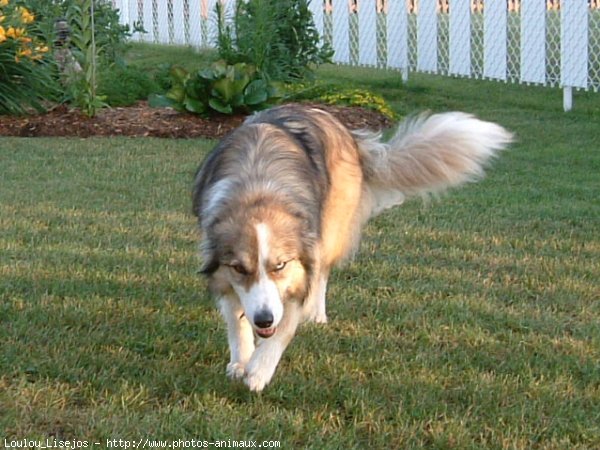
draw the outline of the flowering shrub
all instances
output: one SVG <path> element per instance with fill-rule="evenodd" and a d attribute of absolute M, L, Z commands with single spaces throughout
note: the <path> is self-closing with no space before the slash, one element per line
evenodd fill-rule
<path fill-rule="evenodd" d="M 391 108 L 384 98 L 367 90 L 350 88 L 341 88 L 335 85 L 314 83 L 309 85 L 301 84 L 291 84 L 286 86 L 288 93 L 287 99 L 297 101 L 308 100 L 332 105 L 349 106 L 358 106 L 376 111 L 393 120 L 399 119 L 397 115 Z"/>
<path fill-rule="evenodd" d="M 48 51 L 47 45 L 35 36 L 35 16 L 25 7 L 16 5 L 9 0 L 0 0 L 0 113 L 21 113 L 26 112 L 31 108 L 43 111 L 43 100 L 55 95 L 54 83 L 51 72 L 44 59 Z"/>
<path fill-rule="evenodd" d="M 358 89 L 344 89 L 337 92 L 325 93 L 318 97 L 319 101 L 328 104 L 350 106 L 358 106 L 376 111 L 393 120 L 398 118 L 396 114 L 382 97 L 369 91 Z"/>

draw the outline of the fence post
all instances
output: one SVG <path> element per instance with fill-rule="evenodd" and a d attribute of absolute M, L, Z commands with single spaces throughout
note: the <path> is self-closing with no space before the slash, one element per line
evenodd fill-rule
<path fill-rule="evenodd" d="M 572 111 L 573 101 L 572 87 L 568 86 L 564 86 L 563 89 L 563 110 L 566 112 Z"/>
<path fill-rule="evenodd" d="M 563 107 L 565 111 L 571 111 L 573 104 L 572 88 L 586 88 L 588 81 L 588 44 L 589 40 L 588 33 L 588 5 L 587 0 L 569 0 L 561 2 L 561 85 L 563 88 Z"/>

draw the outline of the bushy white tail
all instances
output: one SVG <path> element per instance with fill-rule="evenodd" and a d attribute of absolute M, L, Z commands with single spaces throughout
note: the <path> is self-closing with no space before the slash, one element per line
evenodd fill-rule
<path fill-rule="evenodd" d="M 456 112 L 431 115 L 422 115 L 408 119 L 401 124 L 393 138 L 387 143 L 380 142 L 380 135 L 363 132 L 354 132 L 361 154 L 364 176 L 372 202 L 370 216 L 376 215 L 383 210 L 401 203 L 405 197 L 440 193 L 451 187 L 481 178 L 484 174 L 484 167 L 498 152 L 506 147 L 513 139 L 513 135 L 502 127 L 494 123 L 482 121 L 468 114 Z"/>

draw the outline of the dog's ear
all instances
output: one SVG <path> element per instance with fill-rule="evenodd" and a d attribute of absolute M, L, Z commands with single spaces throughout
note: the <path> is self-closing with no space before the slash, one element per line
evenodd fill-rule
<path fill-rule="evenodd" d="M 195 216 L 201 221 L 202 205 L 203 199 L 205 192 L 209 187 L 215 171 L 218 160 L 217 155 L 222 151 L 223 145 L 219 145 L 210 152 L 197 169 L 194 178 L 192 190 L 192 209 Z"/>
<path fill-rule="evenodd" d="M 219 269 L 220 263 L 214 258 L 208 258 L 202 262 L 201 269 L 200 267 L 199 273 L 206 276 L 210 276 L 211 275 Z"/>
<path fill-rule="evenodd" d="M 196 176 L 192 190 L 192 211 L 195 216 L 201 221 L 201 203 L 205 186 L 200 177 L 200 169 Z"/>
<path fill-rule="evenodd" d="M 201 266 L 198 273 L 206 276 L 210 276 L 217 271 L 220 265 L 220 259 L 216 251 L 216 249 L 212 241 L 202 232 L 202 237 L 201 242 L 199 247 L 201 263 Z"/>

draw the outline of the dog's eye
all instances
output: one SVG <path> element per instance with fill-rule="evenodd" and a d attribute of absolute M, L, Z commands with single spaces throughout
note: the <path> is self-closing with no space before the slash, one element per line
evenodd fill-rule
<path fill-rule="evenodd" d="M 286 267 L 287 262 L 280 262 L 274 266 L 273 270 L 274 272 L 278 272 L 282 270 Z"/>
<path fill-rule="evenodd" d="M 239 274 L 243 275 L 247 275 L 249 274 L 248 272 L 243 265 L 238 263 L 239 264 L 234 264 L 230 266 L 233 270 Z"/>

